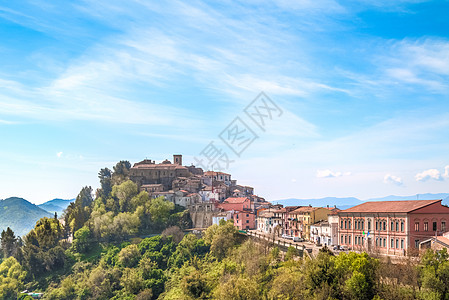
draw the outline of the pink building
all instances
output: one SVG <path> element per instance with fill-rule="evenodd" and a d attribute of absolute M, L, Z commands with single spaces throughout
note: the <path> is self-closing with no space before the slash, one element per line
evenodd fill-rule
<path fill-rule="evenodd" d="M 239 230 L 254 229 L 256 228 L 255 221 L 255 214 L 249 211 L 236 211 L 233 216 L 234 222 L 234 226 L 236 226 Z"/>
<path fill-rule="evenodd" d="M 447 230 L 446 224 L 449 220 L 449 207 L 443 206 L 440 200 L 411 200 L 409 201 L 383 201 L 367 202 L 357 206 L 338 212 L 339 221 L 338 232 L 338 240 L 339 244 L 355 250 L 377 252 L 390 255 L 403 255 L 409 252 L 417 251 L 419 247 L 419 243 L 436 235 L 440 235 Z"/>

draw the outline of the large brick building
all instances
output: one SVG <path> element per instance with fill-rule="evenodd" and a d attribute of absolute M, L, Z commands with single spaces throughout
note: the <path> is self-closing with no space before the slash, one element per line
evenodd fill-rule
<path fill-rule="evenodd" d="M 418 249 L 421 242 L 433 236 L 440 235 L 447 230 L 447 223 L 449 220 L 449 207 L 441 205 L 441 200 L 411 200 L 409 201 L 383 201 L 367 202 L 351 208 L 338 212 L 339 219 L 338 234 L 338 238 L 339 244 L 356 250 L 381 253 L 391 255 L 404 255 L 408 251 L 412 252 Z"/>

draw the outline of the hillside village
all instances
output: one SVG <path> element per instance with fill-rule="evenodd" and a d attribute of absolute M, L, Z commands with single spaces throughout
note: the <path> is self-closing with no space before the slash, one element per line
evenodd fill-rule
<path fill-rule="evenodd" d="M 320 246 L 327 246 L 334 250 L 349 250 L 373 252 L 386 255 L 401 256 L 419 251 L 419 249 L 449 247 L 449 234 L 446 227 L 449 220 L 449 207 L 442 205 L 440 200 L 379 201 L 367 202 L 342 211 L 336 207 L 291 206 L 273 205 L 262 197 L 254 195 L 254 187 L 239 185 L 231 174 L 201 169 L 194 166 L 183 166 L 182 155 L 173 155 L 173 162 L 166 160 L 160 163 L 147 159 L 134 164 L 130 169 L 129 178 L 138 184 L 141 191 L 147 191 L 151 198 L 163 197 L 167 200 L 188 209 L 195 229 L 202 230 L 222 220 L 232 220 L 237 228 L 242 231 L 254 231 L 260 234 L 280 239 L 289 239 L 297 242 L 308 241 Z"/>

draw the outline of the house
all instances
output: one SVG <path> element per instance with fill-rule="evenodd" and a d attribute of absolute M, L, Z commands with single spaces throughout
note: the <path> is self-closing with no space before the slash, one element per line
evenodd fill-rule
<path fill-rule="evenodd" d="M 310 238 L 310 226 L 315 223 L 319 221 L 327 220 L 327 217 L 331 210 L 321 207 L 303 206 L 289 212 L 288 215 L 286 230 L 286 234 L 293 236 L 297 236 L 309 240 Z"/>
<path fill-rule="evenodd" d="M 430 248 L 430 249 L 438 251 L 443 249 L 446 248 L 446 250 L 449 250 L 449 238 L 445 236 L 435 236 L 437 237 L 432 237 L 428 239 L 421 242 L 420 241 L 419 250 L 422 250 Z"/>
<path fill-rule="evenodd" d="M 339 238 L 338 240 L 339 235 L 338 234 L 339 230 L 338 226 L 339 221 L 338 212 L 341 210 L 337 209 L 334 209 L 328 216 L 328 222 L 330 227 L 331 235 L 331 243 L 327 245 L 329 245 L 334 246 L 339 244 Z"/>
<path fill-rule="evenodd" d="M 234 222 L 234 226 L 235 226 L 240 230 L 256 229 L 255 228 L 255 214 L 249 211 L 235 211 L 233 215 Z"/>
<path fill-rule="evenodd" d="M 330 224 L 327 220 L 323 220 L 325 221 L 320 221 L 310 226 L 311 241 L 315 242 L 315 243 L 324 245 L 328 246 L 332 245 L 332 232 Z"/>
<path fill-rule="evenodd" d="M 145 184 L 140 187 L 140 191 L 145 191 L 149 193 L 150 194 L 156 192 L 160 192 L 164 191 L 164 187 L 163 184 Z"/>
<path fill-rule="evenodd" d="M 267 209 L 262 210 L 258 211 L 258 214 L 256 218 L 257 230 L 262 233 L 269 234 L 273 231 L 273 223 L 272 225 L 273 220 L 272 220 L 275 213 Z"/>
<path fill-rule="evenodd" d="M 233 220 L 233 213 L 232 211 L 228 211 L 226 212 L 217 212 L 212 218 L 212 224 L 220 225 L 219 224 L 221 220 L 227 221 L 230 220 Z"/>
<path fill-rule="evenodd" d="M 208 185 L 212 185 L 213 182 L 218 181 L 225 183 L 228 186 L 230 186 L 232 182 L 231 178 L 231 174 L 226 173 L 222 172 L 206 171 L 208 172 L 204 172 L 203 177 L 203 181 Z"/>
<path fill-rule="evenodd" d="M 418 252 L 420 243 L 429 239 L 435 236 L 441 235 L 447 231 L 447 223 L 449 220 L 449 207 L 441 205 L 441 200 L 409 200 L 407 201 L 382 201 L 366 202 L 357 206 L 338 212 L 339 220 L 338 232 L 340 245 L 345 245 L 349 248 L 389 255 L 405 255 L 407 252 L 413 254 Z"/>

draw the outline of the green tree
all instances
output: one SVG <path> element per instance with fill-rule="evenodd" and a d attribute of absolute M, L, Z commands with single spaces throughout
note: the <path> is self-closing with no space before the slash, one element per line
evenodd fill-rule
<path fill-rule="evenodd" d="M 162 197 L 157 197 L 159 198 L 152 199 L 150 203 L 149 211 L 151 216 L 151 220 L 155 223 L 159 225 L 161 225 L 165 224 L 168 220 L 170 213 L 175 207 L 173 203 L 166 200 Z"/>
<path fill-rule="evenodd" d="M 224 258 L 226 254 L 230 249 L 236 245 L 238 232 L 232 221 L 225 222 L 224 220 L 221 220 L 219 225 L 213 225 L 208 228 L 205 232 L 204 237 L 205 241 L 211 245 L 211 253 L 219 259 Z"/>
<path fill-rule="evenodd" d="M 133 182 L 129 180 L 117 185 L 113 186 L 111 195 L 116 198 L 118 199 L 119 207 L 121 212 L 125 212 L 129 211 L 130 206 L 131 202 L 131 199 L 138 194 L 138 189 L 137 185 Z"/>
<path fill-rule="evenodd" d="M 109 168 L 104 168 L 99 171 L 98 176 L 100 180 L 101 189 L 100 194 L 99 196 L 104 198 L 104 199 L 108 198 L 112 190 L 112 172 Z"/>
<path fill-rule="evenodd" d="M 420 278 L 422 283 L 422 287 L 432 292 L 435 297 L 439 299 L 449 299 L 449 255 L 445 247 L 443 250 L 436 252 L 430 249 L 426 251 L 422 258 L 419 266 L 420 272 Z"/>
<path fill-rule="evenodd" d="M 2 231 L 1 236 L 1 248 L 3 252 L 3 256 L 6 258 L 16 255 L 18 248 L 18 240 L 10 227 L 7 227 L 6 231 L 4 230 Z"/>
<path fill-rule="evenodd" d="M 74 235 L 74 239 L 72 245 L 73 250 L 79 253 L 85 253 L 89 251 L 90 250 L 90 246 L 92 243 L 92 238 L 90 229 L 86 226 L 83 226 L 83 227 L 76 231 Z"/>
<path fill-rule="evenodd" d="M 26 278 L 26 272 L 19 263 L 14 257 L 9 257 L 0 264 L 0 299 L 16 299 L 19 292 L 23 287 L 25 276 Z"/>
<path fill-rule="evenodd" d="M 141 257 L 141 255 L 140 251 L 137 246 L 133 244 L 126 247 L 121 250 L 118 255 L 118 261 L 122 266 L 131 268 L 136 266 L 138 263 Z"/>
<path fill-rule="evenodd" d="M 93 202 L 92 193 L 92 188 L 87 186 L 82 188 L 75 201 L 68 206 L 65 212 L 65 223 L 73 234 L 75 232 L 79 229 L 84 226 L 85 223 L 89 220 L 92 210 L 91 206 Z"/>

